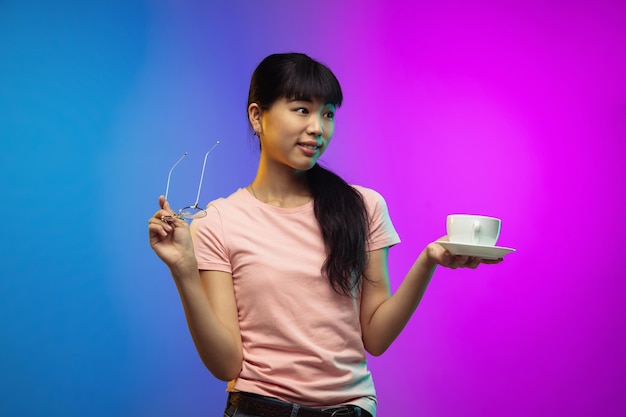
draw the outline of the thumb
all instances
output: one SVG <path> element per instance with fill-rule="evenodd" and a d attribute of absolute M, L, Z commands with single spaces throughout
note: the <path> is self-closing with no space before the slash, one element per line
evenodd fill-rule
<path fill-rule="evenodd" d="M 172 211 L 168 201 L 164 198 L 166 197 L 162 195 L 159 198 L 159 206 L 163 209 L 169 212 L 171 212 Z"/>
<path fill-rule="evenodd" d="M 442 255 L 440 264 L 445 267 L 449 267 L 452 265 L 454 258 L 452 254 L 448 251 L 446 250 Z"/>

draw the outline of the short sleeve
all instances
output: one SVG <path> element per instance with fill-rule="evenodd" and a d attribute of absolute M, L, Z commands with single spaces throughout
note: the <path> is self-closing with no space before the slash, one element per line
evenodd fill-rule
<path fill-rule="evenodd" d="M 218 207 L 210 203 L 206 210 L 208 215 L 200 219 L 195 219 L 191 224 L 190 228 L 195 254 L 198 264 L 199 270 L 211 270 L 232 273 L 232 268 L 229 257 L 226 242 L 223 224 Z"/>
<path fill-rule="evenodd" d="M 370 228 L 368 242 L 368 251 L 372 251 L 400 243 L 400 238 L 391 220 L 386 202 L 382 195 L 375 191 L 367 188 L 357 186 L 356 189 L 362 194 L 368 211 L 368 215 L 370 222 L 369 226 Z"/>

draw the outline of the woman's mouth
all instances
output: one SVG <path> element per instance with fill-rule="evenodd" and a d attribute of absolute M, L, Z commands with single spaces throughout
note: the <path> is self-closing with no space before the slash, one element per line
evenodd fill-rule
<path fill-rule="evenodd" d="M 316 144 L 311 144 L 299 143 L 298 145 L 301 149 L 303 153 L 307 156 L 311 157 L 315 155 L 317 151 L 317 150 L 321 147 Z"/>

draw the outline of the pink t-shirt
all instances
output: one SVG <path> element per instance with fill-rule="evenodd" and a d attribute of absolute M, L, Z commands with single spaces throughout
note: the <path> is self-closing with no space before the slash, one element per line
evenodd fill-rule
<path fill-rule="evenodd" d="M 227 198 L 215 200 L 207 208 L 207 216 L 192 223 L 192 232 L 199 269 L 223 271 L 232 274 L 243 347 L 243 364 L 238 378 L 229 383 L 228 390 L 250 392 L 312 407 L 330 407 L 346 404 L 358 405 L 375 415 L 376 399 L 372 378 L 367 366 L 359 319 L 359 299 L 337 294 L 321 271 L 326 254 L 319 225 L 314 215 L 313 202 L 294 208 L 281 208 L 260 202 L 245 189 L 240 189 Z M 354 186 L 364 196 L 370 219 L 369 251 L 397 244 L 400 240 L 390 220 L 386 204 L 381 195 L 367 188 Z"/>

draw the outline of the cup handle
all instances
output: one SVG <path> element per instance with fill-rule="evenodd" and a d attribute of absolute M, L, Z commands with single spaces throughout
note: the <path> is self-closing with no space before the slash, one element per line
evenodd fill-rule
<path fill-rule="evenodd" d="M 475 221 L 473 223 L 472 236 L 472 240 L 473 244 L 478 244 L 479 236 L 478 238 L 477 234 L 480 230 L 480 223 Z"/>

